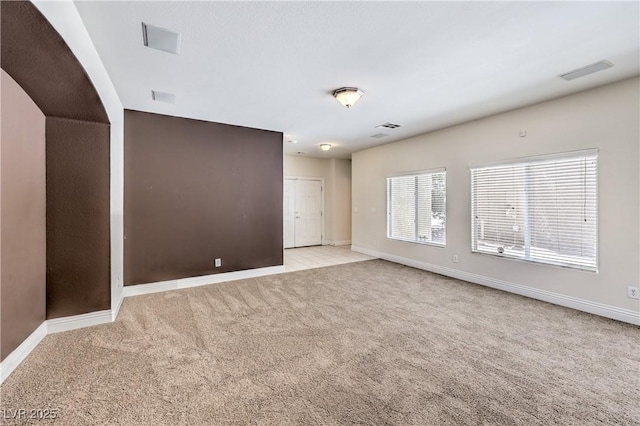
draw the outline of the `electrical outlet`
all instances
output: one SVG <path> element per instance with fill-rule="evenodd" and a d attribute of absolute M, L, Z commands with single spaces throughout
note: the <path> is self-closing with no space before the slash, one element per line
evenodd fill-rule
<path fill-rule="evenodd" d="M 640 299 L 640 291 L 638 287 L 630 286 L 628 286 L 628 297 L 631 298 L 636 299 Z"/>
<path fill-rule="evenodd" d="M 377 244 L 377 240 L 374 239 L 373 241 L 373 245 L 376 246 Z"/>
<path fill-rule="evenodd" d="M 459 258 L 458 255 L 453 255 L 453 261 L 454 263 L 458 263 L 459 262 Z"/>
<path fill-rule="evenodd" d="M 216 258 L 215 261 L 215 267 L 221 267 L 222 261 L 221 263 L 221 258 Z"/>

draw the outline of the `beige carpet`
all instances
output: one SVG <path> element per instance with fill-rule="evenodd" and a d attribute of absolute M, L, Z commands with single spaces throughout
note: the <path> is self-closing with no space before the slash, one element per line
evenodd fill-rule
<path fill-rule="evenodd" d="M 640 328 L 379 260 L 374 260 L 126 299 L 116 323 L 48 336 L 1 387 L 3 413 L 18 409 L 58 408 L 57 424 L 188 425 L 243 424 L 320 424 L 475 425 L 479 424 L 570 425 L 640 425 Z"/>

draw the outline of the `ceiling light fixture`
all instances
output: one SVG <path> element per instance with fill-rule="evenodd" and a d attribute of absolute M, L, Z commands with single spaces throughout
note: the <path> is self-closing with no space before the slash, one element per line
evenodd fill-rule
<path fill-rule="evenodd" d="M 323 151 L 329 151 L 331 149 L 332 145 L 330 144 L 321 144 L 320 147 Z"/>
<path fill-rule="evenodd" d="M 338 89 L 333 92 L 333 96 L 341 103 L 348 108 L 355 104 L 361 97 L 364 93 L 363 91 L 357 88 L 353 87 L 344 87 Z"/>

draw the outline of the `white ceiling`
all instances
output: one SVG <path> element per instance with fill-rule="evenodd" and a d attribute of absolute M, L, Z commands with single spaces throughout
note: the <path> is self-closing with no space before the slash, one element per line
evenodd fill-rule
<path fill-rule="evenodd" d="M 307 156 L 349 158 L 352 152 L 620 80 L 640 74 L 640 4 L 636 2 L 176 2 L 79 2 L 75 3 L 125 108 L 284 132 L 286 153 L 301 151 Z M 183 34 L 179 56 L 143 47 L 141 21 Z M 611 61 L 615 67 L 572 81 L 564 81 L 558 75 L 604 59 Z M 366 92 L 361 101 L 348 110 L 331 96 L 332 90 L 344 86 L 356 86 Z M 152 101 L 151 89 L 176 94 L 175 105 Z M 373 127 L 389 121 L 403 125 L 398 130 L 377 129 Z M 319 150 L 319 143 L 332 143 L 333 149 L 326 153 Z M 376 140 L 369 136 L 382 131 L 390 136 Z"/>

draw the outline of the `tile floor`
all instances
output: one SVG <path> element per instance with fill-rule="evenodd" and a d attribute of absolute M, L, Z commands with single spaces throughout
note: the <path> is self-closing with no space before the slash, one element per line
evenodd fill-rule
<path fill-rule="evenodd" d="M 287 249 L 285 251 L 285 271 L 289 272 L 308 269 L 373 259 L 373 257 L 352 251 L 349 244 L 344 246 L 317 246 Z"/>

